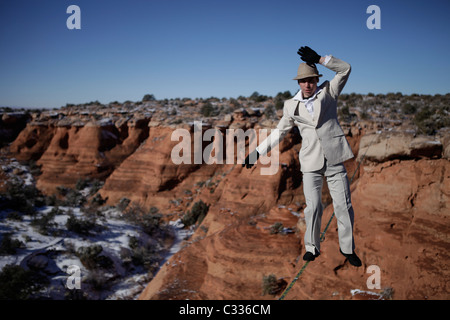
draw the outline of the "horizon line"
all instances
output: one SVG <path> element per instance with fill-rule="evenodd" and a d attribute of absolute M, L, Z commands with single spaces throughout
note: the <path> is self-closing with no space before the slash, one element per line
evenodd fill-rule
<path fill-rule="evenodd" d="M 221 97 L 212 95 L 208 97 L 187 97 L 165 98 L 159 99 L 154 96 L 153 100 L 144 101 L 143 99 L 146 94 L 144 94 L 143 98 L 139 100 L 127 100 L 120 102 L 116 100 L 105 103 L 100 102 L 98 99 L 90 101 L 78 103 L 65 102 L 67 103 L 58 107 L 49 107 L 27 106 L 22 106 L 0 105 L 0 108 L 21 109 L 29 110 L 32 109 L 48 109 L 46 110 L 59 109 L 71 105 L 75 106 L 92 104 L 107 105 L 115 103 L 121 104 L 130 103 L 136 103 L 140 102 L 143 103 L 151 101 L 178 100 L 200 100 L 217 99 L 221 100 L 224 99 L 228 100 L 233 99 L 238 99 L 241 97 L 245 98 L 250 99 L 251 95 L 248 96 L 240 95 L 236 97 L 231 96 L 227 97 Z M 366 92 L 368 93 L 358 93 L 354 92 L 348 93 L 341 93 L 340 96 L 348 95 L 377 96 L 381 95 L 383 96 L 392 95 L 390 94 L 396 95 L 400 94 L 403 96 L 445 96 L 450 94 L 450 92 L 442 93 L 436 93 L 432 94 L 428 93 L 417 93 L 405 94 L 400 91 L 394 92 L 393 90 L 392 92 L 382 93 Z M 293 94 L 292 94 L 290 90 L 283 91 L 285 92 L 280 91 L 276 95 L 270 96 L 272 95 L 259 94 L 258 91 L 255 91 L 251 94 L 257 93 L 263 97 L 267 97 L 267 99 L 271 99 L 275 98 L 278 94 L 282 94 L 288 91 L 291 95 L 292 98 L 298 90 Z"/>

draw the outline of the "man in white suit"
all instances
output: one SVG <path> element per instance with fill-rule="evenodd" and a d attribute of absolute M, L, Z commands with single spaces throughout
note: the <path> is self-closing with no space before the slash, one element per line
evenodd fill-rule
<path fill-rule="evenodd" d="M 306 253 L 302 258 L 306 261 L 312 261 L 320 255 L 320 237 L 321 219 L 323 210 L 321 200 L 323 177 L 326 177 L 333 203 L 335 214 L 337 219 L 340 251 L 349 261 L 353 266 L 361 266 L 361 262 L 354 250 L 353 226 L 354 218 L 348 178 L 343 162 L 354 156 L 337 119 L 337 100 L 349 76 L 351 69 L 349 64 L 330 55 L 323 57 L 308 47 L 301 47 L 297 52 L 305 63 L 301 63 L 298 69 L 297 76 L 293 79 L 298 81 L 301 90 L 292 98 L 284 102 L 283 115 L 275 130 L 247 157 L 243 165 L 250 169 L 261 154 L 267 154 L 296 124 L 302 137 L 302 145 L 299 155 L 301 170 L 303 174 L 303 188 L 307 206 L 304 211 L 307 226 L 304 238 Z M 331 81 L 326 81 L 318 87 L 319 75 L 315 63 L 318 63 L 337 73 Z"/>

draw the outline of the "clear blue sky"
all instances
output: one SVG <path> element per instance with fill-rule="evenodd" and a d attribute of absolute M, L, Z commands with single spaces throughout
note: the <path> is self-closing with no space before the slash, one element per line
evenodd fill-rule
<path fill-rule="evenodd" d="M 52 108 L 71 103 L 81 103 L 97 100 L 103 103 L 128 100 L 137 101 L 150 92 L 158 99 L 182 97 L 227 97 L 250 96 L 254 91 L 273 96 L 282 91 L 296 92 L 299 86 L 292 80 L 301 61 L 296 53 L 299 46 L 308 45 L 322 55 L 331 54 L 352 64 L 352 73 L 343 93 L 383 93 L 394 92 L 427 94 L 450 93 L 450 21 L 450 0 L 391 1 L 371 0 L 311 1 L 187 0 L 38 0 L 0 0 L 0 106 Z M 367 7 L 373 3 L 381 8 L 381 30 L 370 30 L 366 27 Z M 66 28 L 67 6 L 77 4 L 81 10 L 81 30 L 70 30 Z M 325 79 L 331 78 L 334 74 L 319 65 Z"/>

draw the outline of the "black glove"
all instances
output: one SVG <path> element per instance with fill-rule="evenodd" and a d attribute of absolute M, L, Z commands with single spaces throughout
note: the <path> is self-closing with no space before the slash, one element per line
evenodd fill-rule
<path fill-rule="evenodd" d="M 259 158 L 260 154 L 256 151 L 258 150 L 255 150 L 247 156 L 242 166 L 243 167 L 245 166 L 247 169 L 253 167 L 256 162 Z M 256 156 L 256 160 L 254 160 L 255 158 Z M 252 163 L 250 162 L 251 160 L 252 162 Z"/>
<path fill-rule="evenodd" d="M 299 54 L 302 60 L 309 64 L 314 63 L 319 63 L 321 56 L 318 54 L 313 50 L 307 46 L 304 46 L 299 49 L 297 53 Z"/>

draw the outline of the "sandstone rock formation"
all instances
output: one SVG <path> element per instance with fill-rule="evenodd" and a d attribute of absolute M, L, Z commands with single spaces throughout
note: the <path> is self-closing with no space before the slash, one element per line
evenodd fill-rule
<path fill-rule="evenodd" d="M 418 161 L 396 161 L 380 164 L 369 164 L 362 167 L 362 176 L 353 186 L 353 202 L 356 214 L 355 234 L 358 252 L 365 264 L 359 269 L 350 266 L 339 252 L 336 220 L 333 221 L 323 244 L 321 256 L 308 267 L 300 280 L 289 293 L 287 299 L 352 299 L 351 289 L 367 290 L 367 279 L 366 268 L 371 265 L 380 266 L 382 290 L 393 291 L 395 299 L 444 299 L 448 297 L 448 281 L 441 281 L 450 277 L 447 266 L 449 261 L 448 250 L 450 240 L 447 227 L 450 201 L 450 162 L 444 159 L 434 160 L 423 159 Z M 276 205 L 265 211 L 251 210 L 250 202 L 234 197 L 234 205 L 220 198 L 186 247 L 171 258 L 141 295 L 141 299 L 274 299 L 274 296 L 261 296 L 262 277 L 272 273 L 289 283 L 302 266 L 302 231 L 295 234 L 270 234 L 270 226 L 279 221 L 286 227 L 295 228 L 298 218 L 292 213 L 301 208 L 292 204 L 286 209 L 281 209 Z M 323 221 L 327 221 L 332 212 L 332 205 L 325 210 Z M 249 176 L 249 184 L 262 191 L 267 186 L 257 187 Z M 230 176 L 224 183 L 230 183 L 234 178 Z M 260 203 L 264 201 L 260 196 Z"/>
<path fill-rule="evenodd" d="M 94 121 L 84 122 L 77 120 L 67 120 L 52 122 L 32 122 L 22 131 L 11 145 L 10 150 L 18 160 L 37 160 L 37 164 L 41 166 L 42 175 L 38 179 L 37 185 L 43 191 L 50 194 L 55 193 L 58 186 L 68 186 L 73 187 L 78 180 L 87 177 L 103 180 L 128 156 L 148 137 L 148 118 L 133 118 L 119 121 L 115 124 L 110 121 Z"/>
<path fill-rule="evenodd" d="M 216 128 L 222 132 L 228 129 L 246 129 L 274 128 L 280 115 L 277 111 L 273 117 L 265 116 L 265 111 L 274 101 L 256 106 L 245 98 L 232 101 L 212 99 L 208 103 L 191 100 L 158 102 L 153 101 L 138 105 L 124 104 L 121 109 L 96 105 L 82 109 L 71 107 L 34 116 L 9 147 L 11 155 L 22 161 L 36 160 L 43 173 L 37 177 L 37 187 L 50 195 L 61 185 L 73 187 L 80 178 L 97 178 L 105 182 L 100 194 L 111 205 L 116 205 L 124 197 L 147 208 L 156 207 L 165 221 L 181 219 L 200 199 L 209 206 L 209 211 L 192 236 L 184 241 L 182 249 L 170 258 L 142 293 L 140 299 L 275 299 L 282 293 L 262 295 L 262 279 L 273 273 L 280 284 L 287 285 L 302 266 L 305 200 L 298 158 L 301 142 L 298 132 L 292 130 L 281 143 L 278 170 L 274 175 L 261 175 L 261 169 L 269 166 L 259 163 L 249 171 L 238 164 L 174 164 L 170 154 L 177 142 L 170 139 L 176 128 L 186 129 L 194 142 L 192 122 L 202 120 L 205 129 Z M 365 295 L 360 292 L 367 291 L 367 267 L 374 264 L 381 269 L 381 289 L 369 289 L 378 297 L 400 299 L 448 299 L 450 273 L 448 269 L 450 186 L 450 135 L 443 129 L 434 137 L 417 135 L 408 120 L 404 128 L 401 118 L 394 121 L 356 121 L 349 113 L 350 120 L 342 125 L 356 158 L 345 162 L 349 178 L 353 178 L 351 188 L 355 214 L 355 232 L 357 251 L 363 261 L 362 268 L 353 268 L 339 252 L 336 220 L 332 221 L 323 243 L 320 257 L 309 265 L 285 299 L 359 299 Z M 326 208 L 322 219 L 324 228 L 333 211 L 327 187 L 324 183 L 323 201 Z M 217 115 L 204 117 L 198 111 L 201 105 L 210 105 Z M 343 101 L 349 104 L 355 98 L 350 95 Z M 378 96 L 365 99 L 374 103 L 379 100 Z M 203 141 L 202 148 L 211 143 Z M 357 110 L 361 115 L 367 110 Z"/>
<path fill-rule="evenodd" d="M 15 140 L 17 136 L 26 126 L 31 117 L 28 113 L 20 112 L 6 112 L 1 115 L 0 120 L 0 148 L 9 143 Z"/>
<path fill-rule="evenodd" d="M 441 141 L 433 139 L 427 136 L 416 136 L 413 132 L 395 131 L 391 131 L 387 132 L 383 132 L 379 134 L 375 133 L 366 135 L 362 138 L 360 143 L 361 145 L 359 155 L 359 159 L 361 159 L 363 155 L 370 161 L 382 162 L 393 159 L 408 159 L 431 158 L 440 158 L 442 155 L 443 147 Z"/>
<path fill-rule="evenodd" d="M 30 123 L 21 131 L 10 147 L 10 150 L 15 156 L 18 160 L 38 160 L 47 149 L 52 139 L 55 132 L 55 128 L 53 126 L 46 123 L 42 124 L 36 123 Z"/>

